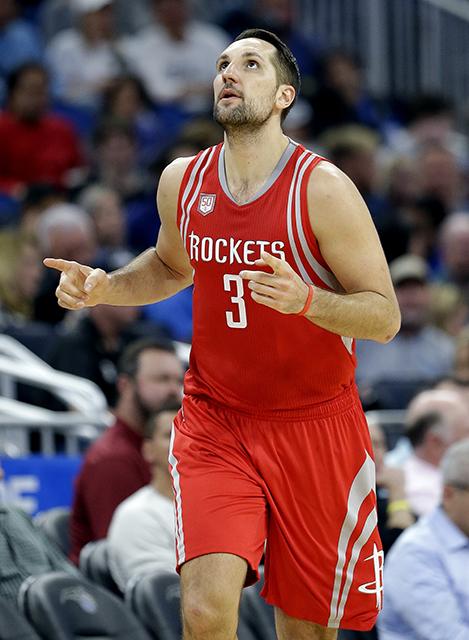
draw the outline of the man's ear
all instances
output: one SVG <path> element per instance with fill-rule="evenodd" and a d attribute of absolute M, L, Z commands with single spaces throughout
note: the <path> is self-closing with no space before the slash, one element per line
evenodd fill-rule
<path fill-rule="evenodd" d="M 296 95 L 294 87 L 290 85 L 281 84 L 278 89 L 277 102 L 278 106 L 284 109 L 290 106 L 294 100 Z"/>
<path fill-rule="evenodd" d="M 116 386 L 118 393 L 119 396 L 123 394 L 129 387 L 132 383 L 132 380 L 128 375 L 124 374 L 119 374 L 116 381 Z"/>

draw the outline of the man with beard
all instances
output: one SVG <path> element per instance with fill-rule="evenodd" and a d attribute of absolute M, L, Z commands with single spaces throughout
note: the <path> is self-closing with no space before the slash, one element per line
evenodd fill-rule
<path fill-rule="evenodd" d="M 57 294 L 59 304 L 71 310 L 98 304 L 144 304 L 166 298 L 194 282 L 194 335 L 182 409 L 175 420 L 169 456 L 175 493 L 177 562 L 181 577 L 184 640 L 233 640 L 236 636 L 241 588 L 256 581 L 258 565 L 267 539 L 264 596 L 276 609 L 277 636 L 282 640 L 335 639 L 338 627 L 371 629 L 381 605 L 382 552 L 377 527 L 374 465 L 368 429 L 354 384 L 354 338 L 388 341 L 397 333 L 400 317 L 386 262 L 367 209 L 351 181 L 334 166 L 284 136 L 281 125 L 299 90 L 299 71 L 291 52 L 274 34 L 259 29 L 243 32 L 218 58 L 214 82 L 215 118 L 225 129 L 224 143 L 203 151 L 194 158 L 176 160 L 162 173 L 157 200 L 162 223 L 156 247 L 147 250 L 123 269 L 110 273 L 58 259 L 46 259 L 45 264 L 62 272 Z"/>
<path fill-rule="evenodd" d="M 109 525 L 115 509 L 122 501 L 149 482 L 151 478 L 151 471 L 141 452 L 144 438 L 144 427 L 150 415 L 169 401 L 175 402 L 180 401 L 183 372 L 182 364 L 175 354 L 172 344 L 143 338 L 129 345 L 124 352 L 119 363 L 119 376 L 117 384 L 119 396 L 115 411 L 115 422 L 88 450 L 76 481 L 70 528 L 71 540 L 71 561 L 78 563 L 80 551 L 86 543 L 106 537 Z"/>

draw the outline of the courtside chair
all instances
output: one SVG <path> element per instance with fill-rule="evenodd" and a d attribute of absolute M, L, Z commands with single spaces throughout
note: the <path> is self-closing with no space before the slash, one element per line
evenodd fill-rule
<path fill-rule="evenodd" d="M 128 607 L 120 600 L 104 589 L 81 578 L 61 572 L 53 572 L 31 577 L 22 584 L 18 598 L 19 608 L 39 634 L 43 640 L 150 640 L 146 631 Z"/>
<path fill-rule="evenodd" d="M 62 507 L 58 507 L 39 513 L 34 519 L 34 524 L 39 528 L 59 547 L 67 558 L 70 550 L 70 536 L 69 532 L 70 518 L 70 509 Z"/>
<path fill-rule="evenodd" d="M 122 598 L 122 593 L 113 578 L 109 567 L 108 556 L 108 544 L 106 538 L 86 544 L 80 552 L 79 563 L 80 570 L 88 580 L 108 590 L 112 593 Z"/>
<path fill-rule="evenodd" d="M 0 600 L 0 640 L 40 640 L 39 636 L 36 632 L 14 606 L 4 601 Z"/>
<path fill-rule="evenodd" d="M 182 626 L 180 610 L 180 580 L 178 574 L 171 572 L 164 571 L 146 575 L 131 581 L 125 595 L 126 600 L 151 636 L 153 640 L 179 640 L 182 636 Z M 240 619 L 237 636 L 239 640 L 261 640 L 249 629 L 244 620 Z"/>

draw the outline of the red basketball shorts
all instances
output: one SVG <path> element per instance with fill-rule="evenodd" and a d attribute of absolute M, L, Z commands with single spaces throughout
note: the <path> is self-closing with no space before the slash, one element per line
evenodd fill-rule
<path fill-rule="evenodd" d="M 244 558 L 248 563 L 247 586 L 256 580 L 258 566 L 265 550 L 265 584 L 262 594 L 267 602 L 283 610 L 287 615 L 329 627 L 369 630 L 373 625 L 382 603 L 382 549 L 377 528 L 374 461 L 366 421 L 354 388 L 333 401 L 318 405 L 307 416 L 258 418 L 232 411 L 196 397 L 185 397 L 182 410 L 176 418 L 171 439 L 170 464 L 175 494 L 177 567 L 193 558 L 212 553 L 230 553 Z"/>

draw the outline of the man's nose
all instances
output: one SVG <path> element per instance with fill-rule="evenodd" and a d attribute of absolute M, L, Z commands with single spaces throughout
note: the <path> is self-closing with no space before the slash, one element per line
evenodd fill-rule
<path fill-rule="evenodd" d="M 233 62 L 230 62 L 225 68 L 222 72 L 222 79 L 224 83 L 226 83 L 230 81 L 232 81 L 236 82 L 238 79 L 238 75 L 236 67 Z"/>

